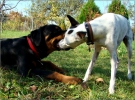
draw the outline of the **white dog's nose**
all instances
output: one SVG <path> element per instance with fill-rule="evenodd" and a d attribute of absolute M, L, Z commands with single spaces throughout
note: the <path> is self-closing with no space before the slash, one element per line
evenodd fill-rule
<path fill-rule="evenodd" d="M 70 47 L 64 40 L 63 38 L 62 40 L 60 40 L 58 44 L 61 49 L 65 49 Z"/>
<path fill-rule="evenodd" d="M 58 43 L 60 48 L 63 49 L 65 47 L 64 44 L 65 46 L 64 39 L 63 39 L 58 42 L 60 43 Z"/>

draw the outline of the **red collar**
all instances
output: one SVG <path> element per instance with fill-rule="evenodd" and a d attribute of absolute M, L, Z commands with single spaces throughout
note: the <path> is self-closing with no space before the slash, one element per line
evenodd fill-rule
<path fill-rule="evenodd" d="M 35 54 L 38 58 L 40 58 L 38 53 L 31 41 L 29 37 L 27 37 L 27 41 L 29 45 L 29 46 L 31 49 Z"/>

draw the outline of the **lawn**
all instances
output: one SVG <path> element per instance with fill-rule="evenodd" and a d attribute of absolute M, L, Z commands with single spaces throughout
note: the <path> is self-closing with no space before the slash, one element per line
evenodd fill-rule
<path fill-rule="evenodd" d="M 89 78 L 89 80 L 87 83 L 88 87 L 87 89 L 83 89 L 80 85 L 68 85 L 61 83 L 55 82 L 51 80 L 43 80 L 42 77 L 37 76 L 29 77 L 24 78 L 19 76 L 16 71 L 12 70 L 6 70 L 0 69 L 0 100 L 47 100 L 45 99 L 52 100 L 124 100 L 122 99 L 129 100 L 135 100 L 135 82 L 134 84 L 135 76 L 135 43 L 131 44 L 133 45 L 133 55 L 131 60 L 132 64 L 131 67 L 133 76 L 133 80 L 128 80 L 127 77 L 127 52 L 125 47 L 122 43 L 118 49 L 118 54 L 120 62 L 118 67 L 116 83 L 115 88 L 115 94 L 111 95 L 109 95 L 108 91 L 110 76 L 110 56 L 107 50 L 105 49 L 102 50 L 97 61 L 96 62 L 93 69 L 92 74 Z M 66 51 L 55 51 L 46 58 L 42 60 L 48 60 L 59 66 L 65 70 L 66 71 L 66 75 L 69 75 L 78 77 L 83 78 L 85 74 L 87 68 L 92 56 L 93 52 L 93 47 L 89 53 L 86 43 L 85 43 L 75 48 L 77 49 Z M 12 37 L 10 38 L 18 37 L 29 34 L 29 32 L 4 31 L 1 35 L 1 38 Z M 98 78 L 103 78 L 104 82 L 105 83 L 97 83 L 94 81 Z"/>

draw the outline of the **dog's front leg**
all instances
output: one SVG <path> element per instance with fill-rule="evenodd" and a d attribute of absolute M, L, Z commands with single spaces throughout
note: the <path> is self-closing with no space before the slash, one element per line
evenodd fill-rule
<path fill-rule="evenodd" d="M 52 63 L 53 62 L 47 61 L 42 61 L 42 62 L 46 68 L 52 71 L 54 71 L 64 74 L 64 70 L 61 68 Z"/>
<path fill-rule="evenodd" d="M 95 48 L 93 56 L 91 61 L 89 65 L 85 74 L 85 76 L 83 80 L 83 82 L 86 82 L 88 80 L 89 76 L 90 75 L 95 62 L 98 57 L 99 53 L 100 53 L 101 47 L 100 46 L 96 46 L 95 44 Z"/>
<path fill-rule="evenodd" d="M 114 50 L 111 54 L 111 76 L 109 89 L 109 93 L 112 94 L 114 93 L 114 89 L 116 77 L 114 76 L 116 76 L 117 66 L 117 55 L 115 51 Z"/>

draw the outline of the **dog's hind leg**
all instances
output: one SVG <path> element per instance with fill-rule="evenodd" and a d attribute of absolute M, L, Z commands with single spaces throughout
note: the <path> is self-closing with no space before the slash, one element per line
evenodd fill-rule
<path fill-rule="evenodd" d="M 99 54 L 101 50 L 101 46 L 95 45 L 95 48 L 93 56 L 91 61 L 88 67 L 84 77 L 83 82 L 86 82 L 88 80 L 89 76 L 90 75 L 95 62 L 98 57 Z"/>
<path fill-rule="evenodd" d="M 115 79 L 116 79 L 115 74 L 116 76 L 117 66 L 117 59 L 116 54 L 117 53 L 113 52 L 111 54 L 111 76 L 109 89 L 109 93 L 112 94 L 114 93 Z"/>
<path fill-rule="evenodd" d="M 128 78 L 128 79 L 132 79 L 131 69 L 130 65 L 131 67 L 131 63 L 132 51 L 132 39 L 130 39 L 130 38 L 126 36 L 123 40 L 124 43 L 127 49 L 128 53 L 128 76 L 127 74 Z"/>
<path fill-rule="evenodd" d="M 107 45 L 107 49 L 109 50 L 111 58 L 110 63 L 111 61 L 111 76 L 109 88 L 109 93 L 112 94 L 114 93 L 114 89 L 116 77 L 117 67 L 118 66 L 117 59 L 117 50 L 115 49 L 118 48 L 113 45 L 114 44 L 110 45 L 110 43 L 108 47 Z"/>
<path fill-rule="evenodd" d="M 26 61 L 27 58 L 20 56 L 18 60 L 18 64 L 17 69 L 18 73 L 22 76 L 26 76 L 24 77 L 29 76 L 29 70 L 30 70 L 29 66 L 31 65 L 28 61 L 27 59 Z"/>

